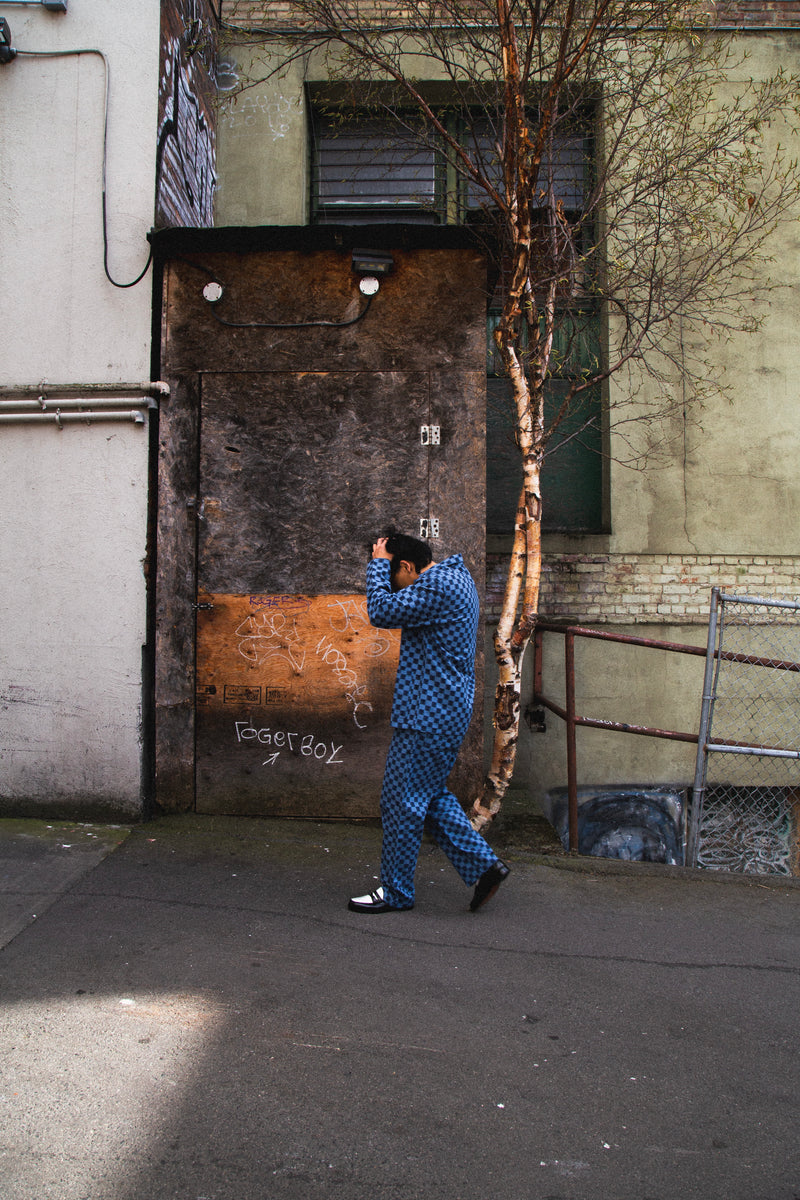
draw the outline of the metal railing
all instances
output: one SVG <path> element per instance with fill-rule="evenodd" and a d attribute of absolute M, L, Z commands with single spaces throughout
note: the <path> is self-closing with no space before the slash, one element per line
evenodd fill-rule
<path fill-rule="evenodd" d="M 550 711 L 565 721 L 567 751 L 568 833 L 570 851 L 577 851 L 579 838 L 576 729 L 580 726 L 615 732 L 698 744 L 698 733 L 677 731 L 581 715 L 576 710 L 575 669 L 575 640 L 582 638 L 666 651 L 706 658 L 707 648 L 603 631 L 578 625 L 566 626 L 548 622 L 538 622 L 534 636 L 534 674 L 533 703 Z M 543 637 L 545 633 L 561 635 L 564 639 L 565 667 L 565 704 L 561 705 L 545 695 L 543 684 Z"/>
<path fill-rule="evenodd" d="M 538 623 L 534 637 L 533 707 L 545 708 L 566 722 L 568 841 L 570 852 L 579 849 L 578 769 L 576 733 L 578 726 L 693 744 L 697 747 L 694 787 L 685 789 L 689 795 L 685 864 L 692 866 L 756 873 L 800 874 L 800 602 L 772 601 L 756 597 L 728 596 L 713 588 L 706 647 L 701 647 L 545 621 Z M 575 640 L 590 639 L 705 658 L 705 668 L 698 732 L 673 730 L 578 714 L 576 701 Z M 564 639 L 565 699 L 562 705 L 545 694 L 543 679 L 544 634 L 557 634 Z M 712 716 L 716 722 L 712 737 Z"/>

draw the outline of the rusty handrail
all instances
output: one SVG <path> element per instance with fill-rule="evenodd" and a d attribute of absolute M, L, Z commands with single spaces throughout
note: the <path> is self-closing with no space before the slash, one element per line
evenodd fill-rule
<path fill-rule="evenodd" d="M 706 647 L 648 639 L 630 635 L 616 634 L 581 626 L 566 626 L 553 622 L 538 622 L 537 630 L 558 633 L 572 633 L 577 636 L 598 640 L 603 640 L 644 647 L 663 649 L 697 656 L 706 657 L 707 651 Z M 715 657 L 724 661 L 796 672 L 800 671 L 800 663 L 792 660 L 784 660 L 746 654 L 730 651 L 715 652 Z"/>
<path fill-rule="evenodd" d="M 574 644 L 577 637 L 663 650 L 706 658 L 708 648 L 599 630 L 579 625 L 566 625 L 543 621 L 537 624 L 534 636 L 534 679 L 533 702 L 547 709 L 566 723 L 567 759 L 569 849 L 576 852 L 578 844 L 577 765 L 576 728 L 580 726 L 696 744 L 700 741 L 699 733 L 689 733 L 577 715 L 575 703 L 575 667 Z M 565 637 L 565 677 L 566 699 L 564 707 L 544 695 L 542 672 L 542 636 L 544 632 L 560 634 Z M 713 658 L 772 668 L 800 671 L 800 663 L 716 650 Z M 736 751 L 791 754 L 779 748 L 713 738 L 708 741 L 709 746 L 730 748 Z"/>
<path fill-rule="evenodd" d="M 569 850 L 578 850 L 577 759 L 575 731 L 578 725 L 697 744 L 699 734 L 674 731 L 577 715 L 575 705 L 575 667 L 574 648 L 575 638 L 580 637 L 688 654 L 706 658 L 707 648 L 591 629 L 583 626 L 566 626 L 550 622 L 538 622 L 534 636 L 534 685 L 533 700 L 566 722 Z M 544 695 L 542 672 L 542 634 L 546 632 L 561 634 L 565 639 L 565 676 L 566 702 L 563 708 Z M 734 660 L 741 656 L 731 655 Z"/>

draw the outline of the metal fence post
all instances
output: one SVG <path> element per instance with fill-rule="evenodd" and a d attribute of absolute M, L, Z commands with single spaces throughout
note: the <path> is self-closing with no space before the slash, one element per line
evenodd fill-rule
<path fill-rule="evenodd" d="M 692 793 L 691 814 L 685 856 L 686 866 L 696 866 L 699 829 L 705 786 L 707 767 L 707 746 L 711 717 L 719 602 L 720 598 L 720 588 L 715 586 L 712 590 L 703 688 L 701 714 L 698 738 L 695 773 Z"/>
<path fill-rule="evenodd" d="M 575 671 L 574 632 L 567 630 L 565 638 L 566 709 L 567 766 L 568 784 L 568 802 L 569 848 L 570 852 L 578 852 L 578 813 L 577 790 L 576 733 L 575 690 Z"/>

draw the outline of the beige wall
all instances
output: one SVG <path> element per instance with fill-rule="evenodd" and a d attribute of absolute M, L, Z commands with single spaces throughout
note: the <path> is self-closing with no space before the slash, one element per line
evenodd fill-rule
<path fill-rule="evenodd" d="M 0 641 L 0 693 L 2 697 L 0 811 L 75 811 L 138 815 L 142 809 L 142 646 L 145 640 L 148 424 L 1 426 L 2 470 L 0 474 L 0 573 L 4 582 L 3 635 Z M 98 54 L 41 58 L 20 56 L 0 70 L 0 145 L 2 149 L 0 208 L 3 254 L 1 385 L 139 382 L 150 378 L 151 274 L 137 287 L 119 291 L 104 277 L 101 214 L 104 66 Z M 157 127 L 159 0 L 136 4 L 135 20 L 125 0 L 70 0 L 67 14 L 54 15 L 37 6 L 4 8 L 18 51 L 99 49 L 110 69 L 107 175 L 109 266 L 118 282 L 132 281 L 148 261 L 146 235 L 152 224 Z"/>
<path fill-rule="evenodd" d="M 246 83 L 253 77 L 256 81 L 239 93 L 221 91 L 218 125 L 217 161 L 219 181 L 216 200 L 215 221 L 216 226 L 303 225 L 308 219 L 308 164 L 307 124 L 302 70 L 298 63 L 271 78 L 259 82 L 262 59 L 256 48 L 236 40 L 224 47 L 221 55 L 225 71 L 224 86 L 233 89 L 236 83 Z"/>

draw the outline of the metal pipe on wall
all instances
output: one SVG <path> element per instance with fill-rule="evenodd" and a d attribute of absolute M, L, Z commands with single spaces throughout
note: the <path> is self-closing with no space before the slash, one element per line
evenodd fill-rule
<path fill-rule="evenodd" d="M 32 396 L 46 398 L 73 396 L 97 397 L 102 396 L 114 397 L 136 395 L 151 395 L 167 397 L 170 393 L 169 385 L 163 381 L 147 381 L 135 383 L 126 382 L 118 383 L 70 383 L 56 384 L 46 380 L 35 384 L 0 384 L 0 398 L 9 398 L 15 396 Z"/>
<path fill-rule="evenodd" d="M 98 397 L 93 399 L 87 398 L 60 397 L 48 400 L 43 397 L 38 400 L 22 400 L 16 401 L 0 400 L 0 413 L 36 413 L 45 414 L 52 410 L 81 410 L 92 411 L 101 408 L 109 412 L 130 408 L 130 398 L 116 399 Z M 149 396 L 140 407 L 150 409 L 156 408 L 156 402 Z"/>
<path fill-rule="evenodd" d="M 112 410 L 100 412 L 94 411 L 64 412 L 58 409 L 51 412 L 0 412 L 0 424 L 19 424 L 50 423 L 60 426 L 64 424 L 131 421 L 138 424 L 144 424 L 145 414 L 143 409 Z"/>
<path fill-rule="evenodd" d="M 53 384 L 44 381 L 38 384 L 22 384 L 0 385 L 0 424 L 20 424 L 53 423 L 60 427 L 68 423 L 93 423 L 115 421 L 131 421 L 137 424 L 145 424 L 146 411 L 158 408 L 156 398 L 169 396 L 169 385 L 162 381 L 111 384 L 79 383 Z M 130 397 L 141 397 L 139 408 L 130 408 Z"/>

